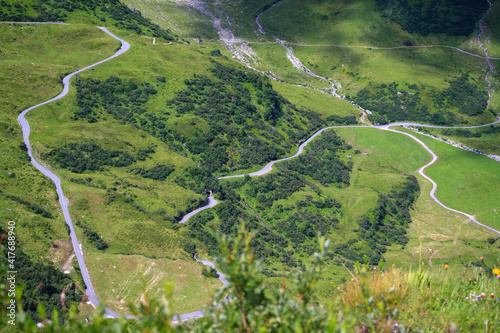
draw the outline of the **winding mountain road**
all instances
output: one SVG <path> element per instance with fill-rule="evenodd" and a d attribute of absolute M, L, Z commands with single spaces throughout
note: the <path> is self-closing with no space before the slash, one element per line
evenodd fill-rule
<path fill-rule="evenodd" d="M 88 270 L 86 266 L 74 228 L 68 207 L 68 201 L 65 196 L 61 185 L 61 181 L 59 177 L 55 175 L 52 171 L 40 164 L 35 158 L 32 151 L 30 141 L 30 127 L 29 123 L 25 117 L 32 110 L 60 99 L 68 94 L 70 85 L 70 81 L 73 76 L 79 73 L 94 67 L 119 56 L 129 50 L 130 44 L 116 36 L 103 27 L 97 27 L 101 30 L 121 42 L 121 48 L 115 54 L 110 57 L 72 73 L 63 78 L 63 90 L 60 94 L 53 98 L 24 110 L 18 117 L 18 121 L 21 127 L 24 141 L 26 145 L 28 154 L 31 162 L 37 169 L 54 182 L 65 220 L 69 228 L 71 240 L 82 275 L 82 277 L 87 287 L 86 293 L 91 304 L 96 308 L 101 305 L 93 287 Z M 117 317 L 117 313 L 105 307 L 105 311 L 108 316 Z"/>
<path fill-rule="evenodd" d="M 207 197 L 208 201 L 207 205 L 205 205 L 191 212 L 183 217 L 179 222 L 180 223 L 185 223 L 189 218 L 206 209 L 211 208 L 217 205 L 218 203 L 218 201 L 214 199 L 212 195 L 212 191 L 210 191 L 210 195 Z"/>
<path fill-rule="evenodd" d="M 433 164 L 437 161 L 438 157 L 432 150 L 419 139 L 413 135 L 408 133 L 389 128 L 393 126 L 400 126 L 404 127 L 413 126 L 417 126 L 437 128 L 476 128 L 488 126 L 494 124 L 500 123 L 500 119 L 498 121 L 482 125 L 463 127 L 453 127 L 439 126 L 409 122 L 402 122 L 385 125 L 373 126 L 365 126 L 361 125 L 353 126 L 334 126 L 326 127 L 316 132 L 308 139 L 299 145 L 297 152 L 292 156 L 270 162 L 261 169 L 251 173 L 219 177 L 218 180 L 225 179 L 243 177 L 247 175 L 252 176 L 261 176 L 267 174 L 272 170 L 272 166 L 277 163 L 295 158 L 302 154 L 306 146 L 315 138 L 324 131 L 326 130 L 338 128 L 370 128 L 389 131 L 405 135 L 411 138 L 419 144 L 431 154 L 432 158 L 430 162 L 418 169 L 418 173 L 431 182 L 432 186 L 433 186 L 429 196 L 440 206 L 448 210 L 465 216 L 478 225 L 500 235 L 500 231 L 497 230 L 478 221 L 474 216 L 458 210 L 449 207 L 443 204 L 435 195 L 437 188 L 437 183 L 423 172 L 425 169 Z M 200 211 L 209 207 L 204 207 L 199 210 Z M 192 211 L 190 217 L 194 215 Z"/>
<path fill-rule="evenodd" d="M 60 99 L 67 95 L 69 91 L 71 78 L 77 74 L 101 64 L 117 57 L 124 53 L 130 49 L 129 43 L 113 34 L 104 27 L 97 27 L 101 30 L 117 40 L 121 42 L 121 47 L 115 54 L 103 60 L 72 73 L 63 78 L 63 91 L 55 97 L 46 101 L 33 106 L 23 111 L 18 117 L 18 122 L 22 130 L 24 140 L 31 163 L 41 172 L 46 176 L 52 180 L 55 185 L 65 220 L 69 228 L 71 240 L 81 272 L 83 280 L 87 286 L 86 293 L 92 306 L 96 308 L 102 305 L 95 292 L 74 228 L 68 206 L 68 201 L 64 194 L 62 187 L 60 178 L 50 170 L 39 163 L 34 157 L 30 141 L 30 126 L 25 116 L 34 109 Z M 203 316 L 203 310 L 190 313 L 174 316 L 174 320 L 185 320 L 198 317 Z M 120 314 L 104 306 L 104 310 L 107 317 L 117 318 Z M 218 202 L 210 196 L 208 205 L 201 209 L 202 210 L 215 206 Z M 228 285 L 227 279 L 218 271 L 220 279 L 224 285 Z M 207 261 L 196 260 L 203 264 L 214 267 L 213 264 Z M 133 318 L 133 316 L 127 315 L 123 315 L 127 318 Z M 189 218 L 190 215 L 184 218 Z"/>

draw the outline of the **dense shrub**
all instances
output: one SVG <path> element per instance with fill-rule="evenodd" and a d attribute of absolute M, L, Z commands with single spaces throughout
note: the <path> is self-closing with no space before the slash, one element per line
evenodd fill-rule
<path fill-rule="evenodd" d="M 37 22 L 45 22 L 66 21 L 69 13 L 75 12 L 82 12 L 93 16 L 100 21 L 106 22 L 111 19 L 114 26 L 134 32 L 138 34 L 144 34 L 156 37 L 161 37 L 167 40 L 174 40 L 173 34 L 168 30 L 162 28 L 141 15 L 139 11 L 129 8 L 118 0 L 92 0 L 88 1 L 68 0 L 38 0 L 34 5 L 29 2 L 22 3 L 2 0 L 0 2 L 0 21 Z"/>
<path fill-rule="evenodd" d="M 388 17 L 392 20 L 400 24 L 402 28 L 411 33 L 419 33 L 425 36 L 431 33 L 439 34 L 444 33 L 450 35 L 469 35 L 474 31 L 481 16 L 488 7 L 488 1 L 454 0 L 434 0 L 430 1 L 410 0 L 402 0 L 398 1 L 388 0 L 376 0 L 378 10 L 381 12 L 382 16 Z"/>
<path fill-rule="evenodd" d="M 106 150 L 102 148 L 94 142 L 90 141 L 91 142 L 75 143 L 70 143 L 62 147 L 51 150 L 46 156 L 50 160 L 52 160 L 58 163 L 59 167 L 64 168 L 76 173 L 81 173 L 87 170 L 92 171 L 102 170 L 103 166 L 124 167 L 129 166 L 136 161 L 133 156 L 126 152 Z"/>

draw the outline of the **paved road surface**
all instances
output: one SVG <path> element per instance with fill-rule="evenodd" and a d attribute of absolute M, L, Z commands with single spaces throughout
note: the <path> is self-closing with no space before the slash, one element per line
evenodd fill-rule
<path fill-rule="evenodd" d="M 195 215 L 201 211 L 209 208 L 213 207 L 218 204 L 218 201 L 213 198 L 212 195 L 211 191 L 210 190 L 210 194 L 207 199 L 208 199 L 208 201 L 207 205 L 201 207 L 184 216 L 181 221 L 178 222 L 180 223 L 184 223 L 191 217 Z"/>

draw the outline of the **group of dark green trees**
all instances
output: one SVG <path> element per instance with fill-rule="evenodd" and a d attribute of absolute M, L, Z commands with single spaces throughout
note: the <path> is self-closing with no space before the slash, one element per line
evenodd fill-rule
<path fill-rule="evenodd" d="M 174 40 L 175 38 L 171 31 L 165 29 L 153 23 L 148 19 L 142 16 L 140 12 L 132 9 L 123 4 L 118 0 L 88 0 L 84 1 L 72 0 L 43 0 L 24 2 L 16 1 L 0 0 L 0 21 L 31 22 L 64 22 L 73 13 L 86 16 L 95 20 L 95 24 L 107 23 L 123 29 L 132 31 L 138 34 L 143 34 L 155 37 L 159 37 L 169 40 Z"/>
<path fill-rule="evenodd" d="M 24 310 L 32 320 L 39 321 L 44 318 L 39 318 L 38 306 L 43 306 L 48 313 L 52 313 L 56 309 L 60 314 L 59 318 L 61 322 L 67 319 L 67 315 L 70 308 L 78 305 L 82 298 L 83 293 L 76 286 L 75 282 L 70 275 L 65 274 L 51 264 L 47 264 L 33 261 L 23 250 L 22 245 L 16 241 L 15 251 L 9 251 L 7 244 L 6 230 L 0 226 L 0 265 L 5 267 L 8 263 L 8 258 L 13 258 L 13 268 L 8 271 L 15 271 L 16 286 L 24 286 L 23 292 L 20 301 Z M 6 293 L 2 294 L 2 299 L 8 299 Z M 6 279 L 7 273 L 1 275 Z M 15 254 L 14 258 L 11 254 Z"/>
<path fill-rule="evenodd" d="M 383 124 L 400 121 L 415 121 L 440 125 L 454 124 L 461 122 L 454 112 L 470 116 L 476 116 L 482 114 L 487 108 L 488 96 L 485 90 L 478 87 L 474 79 L 470 77 L 467 72 L 450 81 L 448 88 L 440 92 L 433 90 L 427 92 L 432 98 L 432 104 L 426 105 L 421 96 L 425 91 L 425 87 L 421 87 L 415 84 L 403 86 L 394 82 L 390 84 L 372 85 L 361 90 L 354 96 L 346 97 L 353 100 L 362 107 L 373 112 L 370 118 L 373 122 Z"/>
<path fill-rule="evenodd" d="M 428 1 L 414 0 L 376 0 L 377 7 L 383 16 L 387 17 L 401 25 L 401 27 L 411 33 L 419 33 L 425 36 L 431 33 L 439 34 L 443 33 L 449 35 L 470 35 L 473 31 L 482 14 L 488 9 L 488 2 L 485 0 L 472 1 L 468 0 L 432 0 Z"/>

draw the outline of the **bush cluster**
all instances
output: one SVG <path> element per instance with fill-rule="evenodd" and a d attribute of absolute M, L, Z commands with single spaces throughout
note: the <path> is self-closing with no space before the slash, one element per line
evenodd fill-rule
<path fill-rule="evenodd" d="M 68 169 L 73 172 L 77 173 L 81 173 L 87 170 L 92 171 L 102 170 L 104 166 L 121 167 L 129 166 L 135 162 L 135 158 L 127 152 L 111 150 L 106 150 L 102 148 L 96 143 L 92 141 L 87 142 L 77 143 L 70 143 L 60 148 L 55 148 L 45 155 L 49 160 L 55 161 L 61 168 Z"/>
<path fill-rule="evenodd" d="M 56 310 L 59 314 L 59 321 L 65 321 L 68 317 L 68 310 L 73 306 L 77 306 L 82 297 L 81 291 L 76 288 L 75 283 L 71 276 L 62 272 L 50 264 L 46 264 L 39 262 L 35 262 L 26 255 L 21 244 L 17 242 L 15 253 L 16 286 L 25 286 L 19 304 L 32 320 L 39 321 L 46 318 L 39 317 L 38 306 L 43 306 L 49 314 Z M 8 262 L 8 258 L 13 256 L 8 254 L 7 243 L 7 238 L 4 233 L 4 229 L 0 226 L 0 271 L 6 268 Z M 7 294 L 2 292 L 2 304 L 4 299 L 8 300 Z M 61 295 L 64 291 L 65 297 L 64 303 L 61 299 Z M 0 319 L 0 323 L 6 318 L 6 314 L 2 314 L 4 318 Z M 6 269 L 1 276 L 7 276 Z M 6 307 L 2 307 L 0 312 L 4 311 Z M 3 282 L 0 285 L 5 286 Z M 5 323 L 3 328 L 7 327 Z"/>
<path fill-rule="evenodd" d="M 376 0 L 378 10 L 381 12 L 382 16 L 387 17 L 401 25 L 403 29 L 411 33 L 419 33 L 425 36 L 431 33 L 438 34 L 442 33 L 454 36 L 463 35 L 469 35 L 474 31 L 481 16 L 488 7 L 488 1 L 450 0 L 434 0 L 430 1 L 408 0 L 392 1 L 394 0 Z"/>
<path fill-rule="evenodd" d="M 0 0 L 0 21 L 35 22 L 47 22 L 66 21 L 69 14 L 75 12 L 88 13 L 103 22 L 107 22 L 110 18 L 112 24 L 120 28 L 132 31 L 138 34 L 143 34 L 155 37 L 159 37 L 169 40 L 175 40 L 172 32 L 161 27 L 142 16 L 140 12 L 127 7 L 118 0 L 89 0 L 85 1 L 71 0 L 39 0 L 34 4 Z"/>
<path fill-rule="evenodd" d="M 89 225 L 82 221 L 78 220 L 75 223 L 75 225 L 83 229 L 84 235 L 96 248 L 97 249 L 103 251 L 107 249 L 108 248 L 108 244 L 102 239 L 96 231 L 92 229 Z"/>

